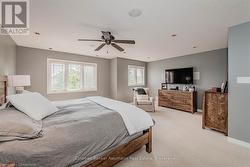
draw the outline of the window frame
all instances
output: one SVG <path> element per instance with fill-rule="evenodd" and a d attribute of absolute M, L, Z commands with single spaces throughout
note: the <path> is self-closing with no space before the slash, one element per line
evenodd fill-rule
<path fill-rule="evenodd" d="M 143 66 L 129 65 L 128 66 L 128 85 L 129 87 L 138 86 L 145 86 L 145 67 Z M 136 73 L 134 74 L 136 74 L 135 79 L 136 77 L 135 81 L 136 79 L 136 84 L 130 84 L 129 81 L 129 68 L 132 68 L 136 69 Z M 143 71 L 143 83 L 142 84 L 138 84 L 137 77 L 137 69 L 142 69 Z"/>
<path fill-rule="evenodd" d="M 68 93 L 87 92 L 94 92 L 98 90 L 98 84 L 97 80 L 98 70 L 97 63 L 82 62 L 78 61 L 65 60 L 59 59 L 47 58 L 47 94 L 53 94 Z M 51 88 L 52 84 L 51 79 L 51 64 L 54 63 L 60 63 L 64 64 L 64 90 L 52 90 Z M 69 68 L 69 64 L 75 64 L 80 65 L 80 87 L 82 88 L 74 90 L 68 89 L 68 85 L 69 83 L 68 78 Z M 95 88 L 91 89 L 88 89 L 84 88 L 84 75 L 83 77 L 84 71 L 84 65 L 90 65 L 95 67 L 95 74 L 94 79 L 95 77 Z"/>

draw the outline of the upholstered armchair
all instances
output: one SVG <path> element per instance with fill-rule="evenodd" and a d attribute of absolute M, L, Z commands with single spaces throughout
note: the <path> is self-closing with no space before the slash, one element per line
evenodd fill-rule
<path fill-rule="evenodd" d="M 146 111 L 153 112 L 155 112 L 154 99 L 153 97 L 149 97 L 148 88 L 135 88 L 133 89 L 134 93 L 134 105 Z"/>

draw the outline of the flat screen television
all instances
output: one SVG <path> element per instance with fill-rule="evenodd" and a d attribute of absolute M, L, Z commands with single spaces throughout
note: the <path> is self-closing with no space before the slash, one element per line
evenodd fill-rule
<path fill-rule="evenodd" d="M 193 84 L 193 68 L 191 67 L 192 68 L 188 68 L 172 69 L 166 69 L 165 72 L 165 79 L 167 84 Z"/>

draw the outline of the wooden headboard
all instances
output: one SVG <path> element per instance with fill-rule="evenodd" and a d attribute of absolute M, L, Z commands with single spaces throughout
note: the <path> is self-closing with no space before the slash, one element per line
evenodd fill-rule
<path fill-rule="evenodd" d="M 0 106 L 6 102 L 7 88 L 7 76 L 1 76 L 0 74 Z"/>

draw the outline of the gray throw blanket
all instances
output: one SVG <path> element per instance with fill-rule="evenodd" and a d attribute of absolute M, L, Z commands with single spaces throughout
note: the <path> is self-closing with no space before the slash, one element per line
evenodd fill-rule
<path fill-rule="evenodd" d="M 56 167 L 69 166 L 86 163 L 86 159 L 91 157 L 120 144 L 131 137 L 128 133 L 121 117 L 117 112 L 108 109 L 86 99 L 81 99 L 73 101 L 67 101 L 58 103 L 61 110 L 43 120 L 43 136 L 37 139 L 23 140 L 18 140 L 0 143 L 0 163 L 6 163 L 12 161 L 18 162 L 18 166 L 31 166 Z"/>

